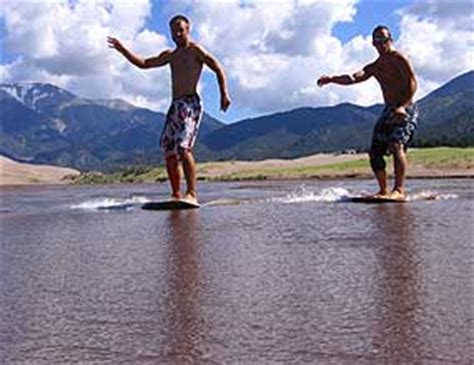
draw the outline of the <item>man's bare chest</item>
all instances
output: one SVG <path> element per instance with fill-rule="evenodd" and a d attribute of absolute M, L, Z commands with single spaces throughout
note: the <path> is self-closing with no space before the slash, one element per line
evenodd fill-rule
<path fill-rule="evenodd" d="M 389 62 L 381 62 L 378 66 L 376 73 L 375 71 L 375 76 L 378 81 L 385 86 L 396 85 L 402 83 L 406 80 L 407 76 L 403 71 L 402 67 L 396 62 L 392 62 L 388 61 Z"/>
<path fill-rule="evenodd" d="M 181 70 L 189 70 L 193 69 L 198 68 L 200 67 L 200 63 L 197 58 L 197 57 L 194 53 L 194 52 L 189 51 L 183 52 L 177 54 L 172 57 L 171 63 L 171 67 L 172 69 Z"/>

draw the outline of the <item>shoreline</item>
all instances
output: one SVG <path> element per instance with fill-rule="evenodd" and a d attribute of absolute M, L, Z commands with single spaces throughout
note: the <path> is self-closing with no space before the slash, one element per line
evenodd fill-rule
<path fill-rule="evenodd" d="M 295 181 L 302 180 L 317 180 L 321 181 L 342 180 L 346 181 L 369 180 L 375 179 L 373 175 L 351 175 L 327 176 L 295 177 L 275 178 L 256 178 L 214 179 L 198 178 L 198 183 L 222 183 L 245 182 L 260 182 L 264 181 L 269 182 Z M 63 182 L 33 183 L 0 184 L 0 189 L 9 189 L 33 187 L 37 188 L 44 187 L 75 186 L 122 184 L 159 184 L 167 182 L 167 178 L 162 180 L 151 182 L 152 181 L 136 182 L 125 182 L 121 181 L 102 183 L 85 183 Z M 448 174 L 446 175 L 417 175 L 407 176 L 405 180 L 439 180 L 458 179 L 463 180 L 474 179 L 474 174 Z M 389 175 L 388 180 L 393 179 L 393 175 Z"/>
<path fill-rule="evenodd" d="M 222 161 L 197 163 L 197 178 L 199 182 L 275 181 L 294 180 L 348 180 L 373 179 L 373 174 L 370 168 L 367 154 L 322 154 L 322 153 L 289 160 L 273 159 L 258 161 Z M 3 170 L 0 186 L 57 185 L 61 184 L 76 185 L 127 183 L 158 183 L 167 181 L 167 175 L 164 167 L 153 167 L 133 166 L 117 172 L 107 174 L 98 172 L 80 172 L 76 170 L 51 166 L 35 165 L 24 164 L 12 161 L 17 171 L 23 174 L 11 183 L 12 179 L 8 180 Z M 467 179 L 474 178 L 474 148 L 457 148 L 442 147 L 438 148 L 411 149 L 408 154 L 409 165 L 407 171 L 407 179 Z M 50 175 L 41 180 L 31 181 L 32 172 L 49 171 Z M 387 168 L 389 178 L 393 178 L 393 167 L 392 158 L 387 158 Z M 4 168 L 6 158 L 2 158 Z"/>
<path fill-rule="evenodd" d="M 324 181 L 337 180 L 367 180 L 374 179 L 374 175 L 363 174 L 357 175 L 350 174 L 346 175 L 333 175 L 335 176 L 327 175 L 318 176 L 300 177 L 286 177 L 280 178 L 276 177 L 266 178 L 246 178 L 226 179 L 227 178 L 220 179 L 198 179 L 199 182 L 237 182 L 241 181 L 243 182 L 247 181 L 251 182 L 266 181 L 284 181 L 307 180 L 320 180 Z M 405 176 L 407 180 L 429 180 L 442 179 L 440 180 L 449 179 L 474 179 L 474 174 L 444 174 L 438 175 L 435 174 L 431 175 L 411 175 Z M 393 179 L 393 174 L 388 175 L 388 179 Z M 164 182 L 165 180 L 158 182 Z"/>

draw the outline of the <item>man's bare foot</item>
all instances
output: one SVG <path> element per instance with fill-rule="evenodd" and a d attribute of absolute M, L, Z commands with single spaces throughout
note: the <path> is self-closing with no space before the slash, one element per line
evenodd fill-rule
<path fill-rule="evenodd" d="M 388 191 L 379 191 L 379 192 L 372 195 L 369 195 L 369 197 L 377 199 L 377 198 L 381 198 L 386 197 L 389 195 Z"/>
<path fill-rule="evenodd" d="M 396 200 L 405 200 L 406 198 L 405 192 L 403 190 L 395 189 L 388 195 L 388 198 Z"/>
<path fill-rule="evenodd" d="M 184 198 L 184 200 L 188 201 L 195 204 L 198 204 L 198 202 L 196 194 L 192 193 L 187 193 Z"/>
<path fill-rule="evenodd" d="M 179 200 L 181 199 L 181 195 L 179 193 L 175 194 L 173 194 L 175 193 L 171 194 L 171 200 Z"/>

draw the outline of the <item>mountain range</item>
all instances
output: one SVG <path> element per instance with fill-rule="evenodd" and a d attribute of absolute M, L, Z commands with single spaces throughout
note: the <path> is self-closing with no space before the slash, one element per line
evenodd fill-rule
<path fill-rule="evenodd" d="M 0 153 L 15 160 L 74 167 L 83 170 L 112 170 L 122 166 L 159 164 L 164 161 L 158 143 L 165 120 L 165 114 L 134 106 L 120 99 L 104 100 L 85 99 L 51 84 L 38 83 L 18 84 L 0 84 Z M 314 108 L 306 107 L 225 124 L 204 113 L 197 145 L 195 149 L 198 160 L 222 160 L 237 159 L 258 160 L 268 158 L 293 158 L 320 152 L 333 152 L 350 149 L 367 150 L 373 126 L 383 107 L 379 105 L 366 107 L 345 103 L 334 106 Z M 420 115 L 415 144 L 421 146 L 447 145 L 474 146 L 474 70 L 455 78 L 418 101 Z"/>
<path fill-rule="evenodd" d="M 86 169 L 109 169 L 119 166 L 137 164 L 154 164 L 162 162 L 162 155 L 159 148 L 159 142 L 166 115 L 148 109 L 136 107 L 122 100 L 94 100 L 81 98 L 65 90 L 50 84 L 32 83 L 30 84 L 0 84 L 0 118 L 1 122 L 0 145 L 0 153 L 15 160 L 42 163 Z M 225 125 L 205 113 L 200 131 L 203 136 Z"/>

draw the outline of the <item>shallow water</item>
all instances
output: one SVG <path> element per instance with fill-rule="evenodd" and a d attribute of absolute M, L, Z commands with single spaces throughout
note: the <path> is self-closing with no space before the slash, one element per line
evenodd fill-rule
<path fill-rule="evenodd" d="M 372 181 L 326 181 L 199 184 L 203 208 L 189 211 L 153 212 L 140 210 L 141 202 L 167 197 L 167 185 L 58 186 L 48 187 L 4 188 L 1 193 L 0 304 L 0 351 L 2 363 L 50 364 L 54 363 L 215 364 L 470 364 L 473 359 L 473 206 L 474 192 L 472 180 L 413 180 L 409 182 L 411 202 L 402 204 L 371 205 L 348 203 L 347 197 L 373 188 Z M 430 202 L 418 199 L 436 192 L 439 199 Z"/>

